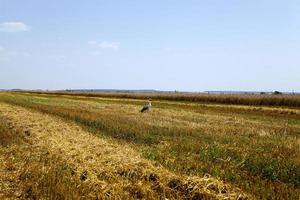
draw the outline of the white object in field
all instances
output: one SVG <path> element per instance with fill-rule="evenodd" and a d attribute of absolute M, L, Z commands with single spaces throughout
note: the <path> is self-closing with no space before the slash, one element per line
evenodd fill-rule
<path fill-rule="evenodd" d="M 140 112 L 144 112 L 150 110 L 151 106 L 152 108 L 151 101 L 148 102 L 148 103 L 144 105 Z"/>

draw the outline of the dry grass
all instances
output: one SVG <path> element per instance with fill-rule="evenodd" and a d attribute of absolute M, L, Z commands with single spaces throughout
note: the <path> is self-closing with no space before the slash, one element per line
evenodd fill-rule
<path fill-rule="evenodd" d="M 0 197 L 4 199 L 29 198 L 34 199 L 101 199 L 105 198 L 114 199 L 157 199 L 161 198 L 176 199 L 223 199 L 227 198 L 232 199 L 238 198 L 242 199 L 246 196 L 242 191 L 209 176 L 203 178 L 178 175 L 170 172 L 163 168 L 152 165 L 150 161 L 141 158 L 139 154 L 130 147 L 122 145 L 115 141 L 107 138 L 103 139 L 83 130 L 80 126 L 73 123 L 67 123 L 62 120 L 43 114 L 29 111 L 18 107 L 0 104 L 1 117 L 6 120 L 0 122 L 1 136 L 7 138 L 0 148 L 1 170 L 0 183 Z M 19 142 L 11 143 L 16 138 L 20 138 Z"/>
<path fill-rule="evenodd" d="M 129 146 L 135 153 L 140 152 L 143 157 L 149 160 L 157 166 L 165 168 L 170 172 L 184 176 L 192 176 L 203 177 L 206 173 L 239 187 L 260 199 L 299 199 L 300 189 L 300 153 L 299 149 L 300 123 L 300 114 L 299 109 L 278 107 L 202 104 L 196 103 L 169 101 L 153 101 L 154 108 L 151 112 L 144 114 L 138 113 L 143 101 L 137 99 L 97 98 L 74 96 L 23 94 L 1 94 L 0 101 L 36 110 L 43 113 L 58 116 L 69 123 L 75 123 L 89 132 L 94 133 L 97 137 L 115 141 L 118 145 Z"/>
<path fill-rule="evenodd" d="M 204 94 L 182 93 L 145 93 L 85 93 L 62 92 L 31 92 L 34 94 L 41 94 L 64 95 L 78 96 L 91 97 L 118 98 L 133 99 L 144 99 L 151 98 L 157 100 L 181 101 L 192 102 L 213 103 L 238 105 L 267 106 L 277 106 L 296 107 L 300 107 L 300 95 L 237 95 L 233 94 L 229 95 L 219 94 L 221 95 L 211 94 Z"/>

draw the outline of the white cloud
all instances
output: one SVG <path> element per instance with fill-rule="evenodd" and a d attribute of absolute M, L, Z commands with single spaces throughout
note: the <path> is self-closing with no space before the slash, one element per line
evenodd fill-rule
<path fill-rule="evenodd" d="M 108 42 L 104 42 L 106 41 L 99 43 L 98 46 L 99 47 L 103 49 L 115 49 L 115 50 L 119 49 L 119 44 L 118 43 L 110 42 L 112 43 Z"/>
<path fill-rule="evenodd" d="M 101 42 L 93 41 L 89 41 L 88 44 L 96 46 L 99 48 L 104 49 L 109 49 L 118 50 L 119 48 L 119 43 L 113 42 L 107 42 L 105 41 Z"/>
<path fill-rule="evenodd" d="M 22 22 L 5 22 L 0 24 L 0 32 L 15 32 L 28 31 L 32 28 L 31 27 L 27 25 Z"/>
<path fill-rule="evenodd" d="M 102 54 L 102 52 L 100 51 L 93 51 L 88 53 L 90 54 L 88 55 L 93 56 L 98 56 Z"/>
<path fill-rule="evenodd" d="M 27 52 L 18 51 L 8 50 L 5 48 L 1 46 L 0 47 L 0 61 L 9 61 L 13 60 L 17 58 L 25 58 L 30 56 L 31 55 Z"/>

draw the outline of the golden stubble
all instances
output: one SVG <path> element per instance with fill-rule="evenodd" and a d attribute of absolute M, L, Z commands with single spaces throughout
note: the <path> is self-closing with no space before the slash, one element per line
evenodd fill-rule
<path fill-rule="evenodd" d="M 224 199 L 226 198 L 235 199 L 246 195 L 239 189 L 231 186 L 209 176 L 203 177 L 191 177 L 175 174 L 159 166 L 155 166 L 149 161 L 142 158 L 139 153 L 127 145 L 121 144 L 113 139 L 98 137 L 84 130 L 79 126 L 70 122 L 66 122 L 62 119 L 32 111 L 22 108 L 0 103 L 1 115 L 9 121 L 15 129 L 22 130 L 29 130 L 31 134 L 25 146 L 12 146 L 5 150 L 1 149 L 0 161 L 6 153 L 16 152 L 15 163 L 24 163 L 21 157 L 29 159 L 24 168 L 30 170 L 30 158 L 36 157 L 41 157 L 45 154 L 52 158 L 56 158 L 60 168 L 64 163 L 75 174 L 70 179 L 75 187 L 80 188 L 80 191 L 71 191 L 73 188 L 61 189 L 62 185 L 66 183 L 58 181 L 60 177 L 52 177 L 53 181 L 49 181 L 54 189 L 55 181 L 59 182 L 60 188 L 56 188 L 62 193 L 66 192 L 76 197 L 82 195 L 93 198 L 99 197 L 102 198 L 110 197 L 115 198 L 141 198 L 154 199 L 162 197 L 175 198 L 186 198 L 189 194 L 190 197 L 198 195 L 208 198 Z M 45 173 L 51 172 L 52 168 L 59 167 L 54 163 L 47 168 L 37 162 L 35 168 L 41 167 L 37 171 Z M 22 195 L 22 191 L 16 191 L 16 195 Z M 25 170 L 19 167 L 19 171 Z M 52 176 L 59 173 L 56 171 Z M 2 186 L 6 188 L 9 186 Z"/>

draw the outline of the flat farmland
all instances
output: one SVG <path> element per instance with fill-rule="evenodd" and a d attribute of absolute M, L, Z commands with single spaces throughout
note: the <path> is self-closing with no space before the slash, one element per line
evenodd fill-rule
<path fill-rule="evenodd" d="M 45 93 L 14 93 L 2 92 L 0 96 L 0 135 L 2 139 L 0 145 L 0 197 L 8 199 L 24 198 L 51 199 L 198 199 L 300 199 L 300 97 L 276 97 L 267 95 L 262 98 L 254 96 L 240 97 L 197 96 L 193 98 L 184 96 L 143 95 L 127 94 L 94 95 Z M 152 108 L 148 112 L 140 113 L 140 109 L 150 96 L 152 100 Z"/>

